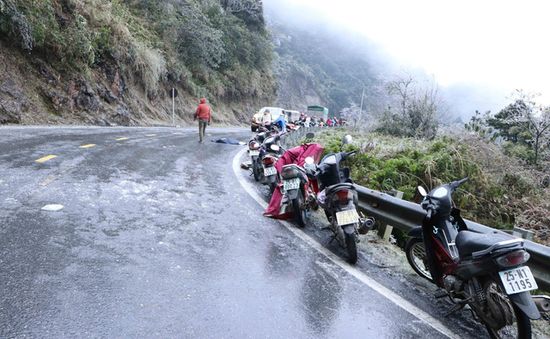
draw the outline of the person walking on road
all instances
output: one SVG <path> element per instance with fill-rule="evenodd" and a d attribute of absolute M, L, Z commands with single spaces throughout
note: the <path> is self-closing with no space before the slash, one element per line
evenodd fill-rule
<path fill-rule="evenodd" d="M 211 119 L 211 110 L 210 106 L 206 103 L 206 98 L 201 98 L 200 103 L 197 108 L 194 116 L 194 120 L 199 119 L 199 143 L 203 143 L 205 135 L 206 125 L 210 125 Z"/>

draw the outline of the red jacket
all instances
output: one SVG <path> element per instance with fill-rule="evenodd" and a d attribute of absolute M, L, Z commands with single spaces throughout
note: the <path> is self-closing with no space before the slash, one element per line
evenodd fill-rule
<path fill-rule="evenodd" d="M 206 99 L 202 98 L 201 100 L 200 98 L 200 103 L 197 108 L 195 114 L 195 118 L 200 118 L 198 119 L 210 121 L 211 119 L 211 110 L 210 106 L 206 103 Z"/>

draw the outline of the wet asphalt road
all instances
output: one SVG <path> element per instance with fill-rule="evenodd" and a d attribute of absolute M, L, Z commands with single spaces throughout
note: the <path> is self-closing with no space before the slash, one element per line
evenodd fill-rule
<path fill-rule="evenodd" d="M 210 143 L 198 144 L 195 130 L 160 128 L 135 129 L 63 128 L 0 128 L 0 337 L 54 337 L 265 338 L 441 338 L 442 334 L 367 287 L 273 220 L 262 217 L 262 208 L 242 188 L 231 167 L 232 159 L 243 147 Z M 246 140 L 250 134 L 244 129 L 209 129 L 211 137 L 228 136 Z M 40 211 L 45 204 L 61 204 L 65 207 L 59 212 Z M 58 156 L 42 164 L 34 161 L 48 155 Z"/>

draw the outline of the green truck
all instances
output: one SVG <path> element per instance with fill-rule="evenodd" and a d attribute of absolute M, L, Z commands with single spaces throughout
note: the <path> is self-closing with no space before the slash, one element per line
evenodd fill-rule
<path fill-rule="evenodd" d="M 328 108 L 322 106 L 318 106 L 314 105 L 315 106 L 308 106 L 307 109 L 307 115 L 311 117 L 319 118 L 325 121 L 328 119 L 329 112 Z"/>

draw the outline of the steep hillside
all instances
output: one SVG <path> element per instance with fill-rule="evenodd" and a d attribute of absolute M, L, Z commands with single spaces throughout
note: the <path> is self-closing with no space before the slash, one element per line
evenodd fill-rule
<path fill-rule="evenodd" d="M 308 24 L 298 24 L 290 20 L 286 20 L 280 12 L 273 11 L 268 13 L 268 25 L 273 37 L 274 47 L 276 54 L 274 66 L 278 82 L 277 100 L 279 104 L 285 107 L 292 107 L 303 109 L 310 104 L 321 104 L 329 108 L 331 112 L 338 112 L 354 103 L 359 105 L 364 88 L 366 90 L 365 105 L 375 105 L 380 102 L 381 91 L 381 86 L 387 67 L 376 62 L 368 52 L 369 46 L 355 44 L 365 42 L 365 38 L 353 36 L 332 28 L 324 27 L 321 22 Z"/>
<path fill-rule="evenodd" d="M 264 23 L 262 3 L 258 0 L 231 1 L 227 0 L 112 0 L 0 0 L 0 123 L 55 123 L 122 124 L 127 125 L 160 123 L 170 120 L 171 109 L 170 88 L 175 86 L 179 93 L 176 104 L 178 120 L 189 121 L 198 97 L 206 96 L 213 104 L 218 122 L 232 123 L 249 120 L 249 110 L 272 101 L 276 85 L 271 66 L 273 54 L 269 36 Z"/>

